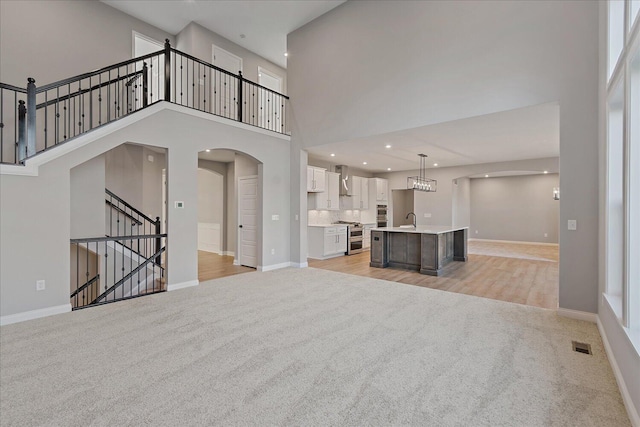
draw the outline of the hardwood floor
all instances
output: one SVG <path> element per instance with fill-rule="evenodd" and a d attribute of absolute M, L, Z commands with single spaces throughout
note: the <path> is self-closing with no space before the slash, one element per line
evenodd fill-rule
<path fill-rule="evenodd" d="M 208 252 L 202 251 L 198 251 L 198 280 L 201 282 L 208 280 L 249 272 L 257 271 L 253 268 L 242 266 L 233 265 L 234 257 L 230 256 L 223 256 Z"/>
<path fill-rule="evenodd" d="M 355 255 L 340 257 L 322 261 L 310 259 L 308 261 L 310 267 L 387 280 L 413 285 L 483 297 L 551 309 L 558 308 L 558 247 L 515 243 L 469 241 L 468 251 L 469 257 L 467 262 L 453 262 L 445 267 L 445 273 L 438 277 L 423 275 L 416 272 L 388 268 L 384 269 L 369 267 L 370 252 L 366 251 Z"/>

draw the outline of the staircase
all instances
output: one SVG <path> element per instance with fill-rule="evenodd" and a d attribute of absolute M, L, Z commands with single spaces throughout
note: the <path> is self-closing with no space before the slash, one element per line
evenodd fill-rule
<path fill-rule="evenodd" d="M 234 74 L 171 47 L 167 39 L 163 50 L 53 83 L 38 87 L 34 79 L 29 78 L 26 89 L 0 82 L 0 163 L 22 165 L 31 158 L 77 137 L 142 110 L 158 102 L 165 101 L 279 133 L 288 134 L 287 113 L 288 97 L 245 79 L 240 72 Z"/>
<path fill-rule="evenodd" d="M 163 258 L 166 248 L 162 243 L 167 234 L 160 234 L 160 218 L 152 219 L 112 192 L 105 188 L 105 204 L 107 211 L 106 237 L 102 237 L 75 239 L 71 239 L 71 285 L 70 302 L 74 310 L 160 292 L 166 291 Z"/>

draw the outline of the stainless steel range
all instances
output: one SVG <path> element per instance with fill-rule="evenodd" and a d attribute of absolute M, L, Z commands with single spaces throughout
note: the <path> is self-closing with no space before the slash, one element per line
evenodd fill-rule
<path fill-rule="evenodd" d="M 336 224 L 345 224 L 348 226 L 347 237 L 347 250 L 346 254 L 350 255 L 362 252 L 363 250 L 363 228 L 362 224 L 357 222 L 341 221 L 337 221 Z"/>

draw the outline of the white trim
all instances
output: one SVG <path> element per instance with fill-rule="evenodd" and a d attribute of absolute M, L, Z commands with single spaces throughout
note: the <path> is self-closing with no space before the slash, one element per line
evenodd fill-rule
<path fill-rule="evenodd" d="M 599 317 L 597 315 L 597 326 L 601 336 L 605 351 L 611 366 L 626 409 L 632 426 L 636 427 L 640 427 L 640 416 L 637 411 L 632 400 L 621 372 L 618 366 L 613 352 L 611 348 L 604 328 Z"/>
<path fill-rule="evenodd" d="M 61 305 L 33 310 L 0 317 L 0 325 L 2 326 L 34 319 L 70 312 L 72 311 L 72 307 L 70 303 Z"/>
<path fill-rule="evenodd" d="M 308 262 L 299 263 L 291 262 L 290 265 L 291 267 L 296 268 L 307 268 L 308 266 Z"/>
<path fill-rule="evenodd" d="M 263 129 L 233 120 L 163 101 L 159 101 L 149 107 L 86 133 L 68 142 L 60 144 L 53 149 L 42 152 L 27 160 L 24 166 L 0 164 L 0 175 L 15 175 L 38 176 L 38 168 L 47 163 L 115 132 L 163 110 L 170 110 L 191 115 L 208 120 L 288 141 L 292 140 L 290 136 Z"/>
<path fill-rule="evenodd" d="M 235 252 L 233 251 L 224 251 L 220 254 L 226 256 L 230 256 L 235 257 Z"/>
<path fill-rule="evenodd" d="M 265 272 L 268 271 L 285 268 L 292 266 L 290 262 L 283 262 L 285 263 L 276 264 L 265 266 L 259 266 L 257 267 L 257 271 Z"/>
<path fill-rule="evenodd" d="M 559 246 L 559 244 L 557 243 L 534 242 L 522 241 L 497 240 L 477 238 L 468 238 L 468 241 L 474 241 L 491 242 L 500 243 L 523 244 L 532 245 L 551 246 Z"/>
<path fill-rule="evenodd" d="M 563 308 L 558 308 L 556 312 L 558 316 L 574 319 L 586 321 L 593 323 L 596 323 L 598 318 L 597 315 L 598 314 L 581 311 Z"/>
<path fill-rule="evenodd" d="M 169 284 L 167 287 L 167 291 L 174 291 L 190 287 L 196 286 L 200 285 L 198 280 L 191 280 L 193 281 L 189 281 L 175 284 Z"/>
<path fill-rule="evenodd" d="M 152 44 L 156 44 L 160 47 L 159 48 L 158 50 L 162 50 L 164 47 L 164 43 L 160 41 L 154 39 L 150 37 L 138 32 L 134 30 L 132 30 L 132 58 L 136 58 L 135 46 L 135 42 L 136 36 Z M 141 56 L 143 55 L 138 55 Z"/>

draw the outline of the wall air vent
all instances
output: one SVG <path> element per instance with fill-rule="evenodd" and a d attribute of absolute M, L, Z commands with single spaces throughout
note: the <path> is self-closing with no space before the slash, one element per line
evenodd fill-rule
<path fill-rule="evenodd" d="M 576 341 L 572 341 L 572 347 L 575 352 L 577 352 L 585 354 L 592 355 L 591 347 L 590 344 L 577 342 Z"/>

